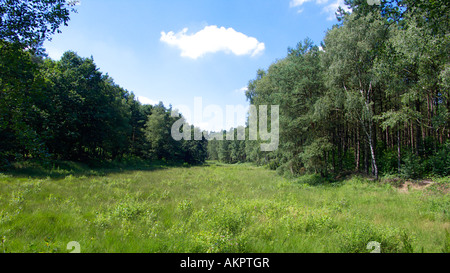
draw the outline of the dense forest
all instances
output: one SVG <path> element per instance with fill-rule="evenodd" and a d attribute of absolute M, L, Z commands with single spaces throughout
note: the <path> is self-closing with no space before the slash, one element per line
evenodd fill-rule
<path fill-rule="evenodd" d="M 379 175 L 399 174 L 408 178 L 418 178 L 428 175 L 450 175 L 450 114 L 449 9 L 447 1 L 418 0 L 381 1 L 381 5 L 370 5 L 364 0 L 349 0 L 345 2 L 353 11 L 347 14 L 341 7 L 336 14 L 339 23 L 327 32 L 323 43 L 319 46 L 308 39 L 289 49 L 286 57 L 273 63 L 267 70 L 258 70 L 256 79 L 250 81 L 246 95 L 251 105 L 280 105 L 280 147 L 276 152 L 260 153 L 258 143 L 250 141 L 211 141 L 208 148 L 209 158 L 228 163 L 244 162 L 248 161 L 268 165 L 282 173 L 295 175 L 311 172 L 319 173 L 324 176 L 336 176 L 347 173 L 360 172 L 380 177 Z"/>
<path fill-rule="evenodd" d="M 366 0 L 349 0 L 345 2 L 353 12 L 349 13 L 340 8 L 336 14 L 339 23 L 329 30 L 320 46 L 308 39 L 289 49 L 286 57 L 275 62 L 267 69 L 259 70 L 255 79 L 250 81 L 246 95 L 250 105 L 280 105 L 280 147 L 275 152 L 260 152 L 261 141 L 175 140 L 171 136 L 172 125 L 179 119 L 171 116 L 172 109 L 161 104 L 152 106 L 139 104 L 133 93 L 115 84 L 111 77 L 99 71 L 93 58 L 84 58 L 71 51 L 66 52 L 59 61 L 47 58 L 42 43 L 58 31 L 61 25 L 67 25 L 71 12 L 75 12 L 76 1 L 53 0 L 43 1 L 0 0 L 0 166 L 10 166 L 15 162 L 34 160 L 40 162 L 59 160 L 90 162 L 128 158 L 185 162 L 192 164 L 204 163 L 207 158 L 227 163 L 250 162 L 267 165 L 283 174 L 297 175 L 312 172 L 326 176 L 357 172 L 378 176 L 386 174 L 399 174 L 409 178 L 450 174 L 450 113 L 449 10 L 447 2 L 442 0 L 383 0 L 380 5 L 369 5 Z"/>
<path fill-rule="evenodd" d="M 0 10 L 0 166 L 9 166 L 15 162 L 31 160 L 44 163 L 54 160 L 68 160 L 88 163 L 97 161 L 118 160 L 125 158 L 139 158 L 145 160 L 157 160 L 183 162 L 191 164 L 203 163 L 206 158 L 206 141 L 175 141 L 169 136 L 172 125 L 177 119 L 171 116 L 171 107 L 167 108 L 161 103 L 155 106 L 143 105 L 136 100 L 134 94 L 115 84 L 112 78 L 100 72 L 92 58 L 82 58 L 74 52 L 68 51 L 57 61 L 47 58 L 41 44 L 58 30 L 59 26 L 68 22 L 75 3 L 70 3 L 63 0 L 41 1 L 18 1 L 2 0 Z"/>

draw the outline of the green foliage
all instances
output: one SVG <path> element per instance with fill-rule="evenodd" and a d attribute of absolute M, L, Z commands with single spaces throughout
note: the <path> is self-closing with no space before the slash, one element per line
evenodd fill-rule
<path fill-rule="evenodd" d="M 34 62 L 30 53 L 25 51 L 18 46 L 0 40 L 0 164 L 7 164 L 25 158 L 29 155 L 33 157 L 45 160 L 48 156 L 48 152 L 43 142 L 43 136 L 38 133 L 34 125 L 39 121 L 40 111 L 35 105 L 37 101 L 42 101 L 43 97 L 42 90 L 45 85 L 44 80 L 38 69 L 38 65 Z"/>
<path fill-rule="evenodd" d="M 446 230 L 445 233 L 446 233 L 445 235 L 444 246 L 442 250 L 443 253 L 450 253 L 450 234 L 448 230 Z"/>
<path fill-rule="evenodd" d="M 246 95 L 251 105 L 280 105 L 280 148 L 276 153 L 259 153 L 257 141 L 245 141 L 245 160 L 265 165 L 272 169 L 277 168 L 280 174 L 298 175 L 306 172 L 319 173 L 325 176 L 332 174 L 337 177 L 350 172 L 372 173 L 377 179 L 379 174 L 401 173 L 404 178 L 418 178 L 429 175 L 448 175 L 447 148 L 439 147 L 449 139 L 449 60 L 447 54 L 449 48 L 448 31 L 448 18 L 445 14 L 446 1 L 382 1 L 380 5 L 369 5 L 366 0 L 345 1 L 352 9 L 352 13 L 347 13 L 340 9 L 337 14 L 340 23 L 327 32 L 321 50 L 308 39 L 289 49 L 286 57 L 275 62 L 266 70 L 258 70 L 256 78 L 250 81 Z M 211 158 L 228 163 L 236 163 L 237 146 L 231 142 L 222 144 L 221 154 L 216 154 L 213 150 L 219 151 L 216 144 L 212 145 Z"/>
<path fill-rule="evenodd" d="M 173 161 L 182 161 L 192 164 L 202 164 L 206 158 L 206 140 L 175 142 L 169 133 L 175 119 L 170 116 L 171 110 L 165 108 L 163 104 L 154 107 L 141 105 L 132 94 L 115 84 L 110 77 L 101 73 L 96 66 L 92 58 L 83 58 L 72 52 L 66 52 L 60 61 L 44 60 L 37 64 L 33 60 L 31 54 L 4 42 L 0 45 L 0 66 L 4 67 L 0 73 L 1 100 L 0 105 L 0 165 L 11 165 L 13 162 L 34 159 L 49 161 L 49 159 L 74 160 L 88 163 L 103 160 L 114 160 L 126 157 L 138 157 L 144 159 L 155 159 Z M 13 77 L 19 71 L 23 75 L 21 79 Z"/>
<path fill-rule="evenodd" d="M 53 0 L 36 0 L 31 3 L 29 1 L 13 0 L 0 0 L 0 40 L 15 43 L 19 43 L 24 47 L 38 47 L 44 40 L 49 39 L 52 34 L 59 32 L 59 28 L 62 24 L 66 25 L 69 20 L 70 11 L 75 11 L 72 7 L 79 1 Z"/>
<path fill-rule="evenodd" d="M 184 161 L 190 164 L 202 164 L 206 158 L 206 141 L 177 143 L 170 136 L 170 127 L 175 121 L 170 115 L 170 110 L 161 105 L 153 110 L 153 106 L 145 106 L 136 101 L 134 94 L 115 84 L 113 79 L 99 71 L 92 58 L 83 58 L 70 51 L 66 52 L 58 62 L 43 57 L 41 44 L 58 30 L 61 24 L 67 25 L 70 13 L 78 1 L 53 0 L 47 1 L 38 0 L 34 1 L 0 0 L 0 166 L 11 166 L 16 162 L 31 160 L 37 160 L 45 163 L 51 160 L 74 160 L 87 163 L 118 159 L 126 157 L 138 157 L 142 159 L 158 159 L 170 161 Z"/>
<path fill-rule="evenodd" d="M 191 215 L 193 211 L 192 202 L 188 200 L 185 200 L 179 203 L 177 208 L 181 213 L 183 216 L 187 216 L 187 217 L 191 216 Z"/>
<path fill-rule="evenodd" d="M 141 203 L 133 199 L 129 199 L 125 198 L 125 200 L 120 203 L 116 206 L 112 212 L 111 216 L 114 217 L 125 220 L 134 220 L 141 216 L 146 210 L 144 205 Z"/>
<path fill-rule="evenodd" d="M 158 159 L 168 159 L 168 155 L 175 151 L 168 150 L 170 147 L 170 133 L 169 114 L 163 105 L 159 105 L 158 107 L 154 108 L 145 125 L 145 136 L 150 145 L 151 152 Z"/>
<path fill-rule="evenodd" d="M 450 141 L 448 141 L 448 142 L 441 146 L 441 148 L 437 150 L 436 154 L 430 158 L 430 162 L 433 169 L 433 174 L 437 175 L 438 176 L 449 176 L 450 174 Z"/>
<path fill-rule="evenodd" d="M 305 151 L 300 156 L 305 165 L 307 169 L 312 171 L 316 173 L 320 173 L 323 175 L 325 175 L 328 169 L 326 157 L 327 152 L 332 149 L 332 144 L 329 143 L 328 139 L 324 138 L 319 138 L 314 141 L 311 145 L 305 147 Z"/>
<path fill-rule="evenodd" d="M 297 183 L 307 185 L 313 186 L 317 186 L 327 184 L 330 182 L 325 178 L 317 174 L 311 174 L 309 175 L 303 175 L 297 178 Z"/>
<path fill-rule="evenodd" d="M 130 117 L 130 110 L 126 104 L 127 92 L 115 84 L 108 76 L 104 76 L 98 70 L 92 59 L 82 58 L 72 52 L 66 52 L 60 61 L 54 63 L 50 60 L 46 61 L 47 74 L 53 85 L 45 92 L 48 99 L 55 102 L 50 105 L 39 105 L 46 116 L 44 125 L 47 131 L 43 133 L 49 136 L 47 143 L 51 153 L 63 159 L 85 160 L 91 158 L 115 158 L 125 153 L 127 146 L 127 138 L 131 134 Z"/>
<path fill-rule="evenodd" d="M 400 170 L 400 173 L 403 178 L 410 179 L 417 179 L 422 177 L 424 173 L 424 167 L 422 159 L 420 157 L 413 153 L 407 153 L 405 157 L 404 155 L 403 161 L 404 161 Z"/>
<path fill-rule="evenodd" d="M 414 238 L 404 231 L 394 228 L 377 226 L 361 221 L 354 226 L 347 232 L 342 235 L 342 240 L 341 251 L 345 253 L 367 253 L 373 250 L 368 248 L 369 242 L 376 242 L 380 244 L 380 249 L 381 253 L 412 253 L 414 249 L 413 248 Z"/>
<path fill-rule="evenodd" d="M 398 156 L 396 152 L 396 151 L 390 149 L 384 148 L 378 153 L 379 155 L 380 168 L 380 172 L 384 174 L 397 174 L 398 172 Z M 379 142 L 378 146 L 381 146 Z"/>

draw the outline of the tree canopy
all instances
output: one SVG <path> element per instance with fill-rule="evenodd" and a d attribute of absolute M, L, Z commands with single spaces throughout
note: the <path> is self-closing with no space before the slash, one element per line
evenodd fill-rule
<path fill-rule="evenodd" d="M 62 24 L 66 25 L 70 19 L 70 13 L 75 11 L 74 7 L 79 1 L 53 0 L 0 0 L 0 40 L 15 43 L 19 43 L 25 47 L 37 48 L 45 39 L 50 39 L 52 35 L 59 31 L 59 29 Z"/>
<path fill-rule="evenodd" d="M 250 141 L 244 142 L 246 154 L 240 158 L 229 156 L 243 149 L 233 142 L 213 145 L 209 148 L 210 158 L 231 162 L 250 161 L 268 165 L 272 168 L 293 175 L 309 172 L 319 173 L 325 176 L 351 172 L 364 172 L 372 175 L 399 173 L 408 177 L 418 177 L 427 174 L 448 175 L 448 151 L 450 135 L 449 94 L 449 15 L 447 2 L 426 0 L 416 1 L 403 0 L 381 1 L 381 5 L 370 5 L 364 0 L 349 0 L 345 3 L 353 10 L 348 13 L 341 8 L 337 13 L 339 23 L 328 31 L 320 48 L 308 39 L 289 49 L 286 57 L 273 63 L 267 70 L 258 70 L 256 78 L 249 82 L 247 96 L 250 103 L 257 105 L 280 105 L 280 148 L 277 152 L 263 153 Z"/>
<path fill-rule="evenodd" d="M 206 156 L 206 140 L 196 142 L 188 141 L 175 141 L 170 137 L 171 127 L 175 120 L 171 115 L 171 108 L 167 108 L 161 103 L 155 106 L 143 105 L 138 102 L 133 93 L 115 84 L 113 79 L 100 71 L 92 58 L 84 58 L 71 51 L 65 52 L 61 59 L 56 61 L 39 54 L 41 43 L 59 30 L 62 24 L 66 25 L 77 1 L 53 0 L 0 0 L 0 166 L 19 161 L 32 159 L 42 161 L 55 160 L 72 160 L 85 162 L 118 159 L 126 157 L 135 157 L 147 160 L 179 161 L 194 164 L 204 163 Z"/>

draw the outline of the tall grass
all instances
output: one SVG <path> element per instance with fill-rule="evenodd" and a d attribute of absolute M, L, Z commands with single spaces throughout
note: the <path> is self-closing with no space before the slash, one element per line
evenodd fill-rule
<path fill-rule="evenodd" d="M 79 242 L 83 253 L 149 253 L 183 253 L 187 252 L 214 253 L 246 253 L 371 252 L 366 248 L 370 241 L 380 242 L 382 252 L 444 252 L 449 250 L 450 199 L 448 193 L 449 179 L 442 179 L 426 190 L 412 190 L 406 193 L 399 191 L 391 184 L 374 182 L 358 177 L 335 183 L 329 183 L 314 175 L 293 179 L 286 179 L 269 170 L 246 164 L 236 165 L 210 164 L 197 167 L 156 167 L 139 170 L 125 169 L 107 172 L 82 168 L 78 171 L 52 170 L 59 175 L 44 175 L 25 177 L 16 173 L 0 175 L 0 252 L 68 252 L 67 243 L 74 241 Z"/>

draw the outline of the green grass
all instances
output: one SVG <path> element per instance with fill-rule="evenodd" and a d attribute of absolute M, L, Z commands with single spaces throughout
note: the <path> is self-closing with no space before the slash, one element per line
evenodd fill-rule
<path fill-rule="evenodd" d="M 217 253 L 275 253 L 370 252 L 366 247 L 370 241 L 380 242 L 382 252 L 448 252 L 450 245 L 450 216 L 449 179 L 441 179 L 433 186 L 425 190 L 414 190 L 404 193 L 387 183 L 372 182 L 358 177 L 335 183 L 328 183 L 313 175 L 292 179 L 283 178 L 273 171 L 247 164 L 227 165 L 210 162 L 207 166 L 191 167 L 174 167 L 152 166 L 146 169 L 89 170 L 83 166 L 70 171 L 55 168 L 51 173 L 40 172 L 29 177 L 16 172 L 0 175 L 0 252 L 57 252 L 68 253 L 67 244 L 72 241 L 80 242 L 82 253 Z"/>

